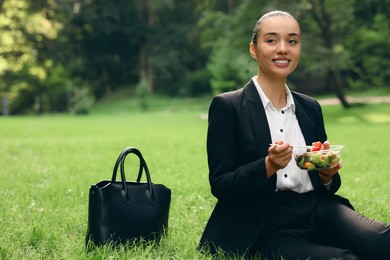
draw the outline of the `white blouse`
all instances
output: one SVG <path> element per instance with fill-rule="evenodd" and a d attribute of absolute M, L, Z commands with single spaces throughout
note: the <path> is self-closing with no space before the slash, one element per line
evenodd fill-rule
<path fill-rule="evenodd" d="M 279 110 L 274 108 L 272 103 L 265 94 L 257 81 L 257 76 L 254 76 L 252 79 L 257 89 L 264 107 L 270 130 L 272 141 L 273 144 L 278 140 L 282 140 L 290 144 L 301 145 L 305 145 L 305 140 L 297 120 L 295 112 L 295 103 L 288 87 L 286 84 L 287 101 L 287 105 L 283 108 Z M 291 190 L 300 193 L 305 193 L 314 189 L 307 170 L 300 169 L 296 164 L 295 159 L 292 157 L 288 165 L 284 168 L 277 171 L 276 191 L 283 190 Z"/>

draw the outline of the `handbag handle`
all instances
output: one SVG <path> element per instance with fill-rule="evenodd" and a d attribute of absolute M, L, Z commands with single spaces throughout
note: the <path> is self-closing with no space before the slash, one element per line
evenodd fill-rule
<path fill-rule="evenodd" d="M 148 169 L 147 165 L 140 151 L 133 147 L 129 147 L 124 149 L 118 157 L 114 167 L 112 178 L 112 182 L 116 181 L 117 170 L 120 165 L 121 179 L 123 187 L 122 194 L 124 201 L 128 204 L 130 204 L 131 200 L 128 190 L 128 186 L 126 184 L 125 171 L 124 169 L 125 159 L 128 154 L 132 153 L 138 156 L 140 163 L 138 175 L 137 179 L 137 183 L 139 183 L 141 179 L 143 170 L 145 170 L 147 180 L 148 188 L 149 188 L 146 192 L 147 198 L 150 203 L 154 205 L 154 195 L 150 173 Z"/>
<path fill-rule="evenodd" d="M 124 149 L 118 157 L 114 167 L 112 178 L 113 183 L 116 179 L 117 169 L 119 165 L 124 159 L 125 156 L 130 153 L 136 153 L 137 150 L 138 154 L 136 154 L 139 158 L 143 158 L 139 150 L 133 147 L 129 147 L 125 149 Z M 143 166 L 141 159 L 140 160 L 139 170 L 137 180 L 138 184 L 139 183 L 141 179 L 142 176 Z M 146 166 L 146 163 L 145 164 Z"/>

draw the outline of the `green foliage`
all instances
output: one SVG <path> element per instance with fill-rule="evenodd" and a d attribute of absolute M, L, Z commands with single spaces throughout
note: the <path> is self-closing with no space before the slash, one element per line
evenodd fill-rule
<path fill-rule="evenodd" d="M 345 88 L 388 87 L 390 66 L 388 59 L 389 53 L 389 0 L 379 1 L 369 0 L 327 1 L 313 0 L 275 1 L 259 0 L 232 1 L 188 0 L 166 0 L 162 1 L 142 0 L 129 1 L 123 0 L 113 2 L 100 0 L 77 1 L 27 0 L 8 0 L 0 2 L 0 96 L 8 106 L 0 109 L 12 114 L 58 112 L 67 111 L 70 100 L 69 90 L 75 86 L 89 86 L 90 94 L 97 100 L 114 91 L 127 88 L 134 94 L 139 83 L 143 78 L 147 79 L 149 91 L 173 96 L 200 95 L 235 89 L 243 85 L 258 69 L 248 53 L 248 46 L 254 24 L 261 14 L 269 10 L 278 9 L 289 11 L 299 19 L 303 34 L 303 49 L 301 63 L 293 77 L 295 89 L 327 88 L 324 78 L 330 71 L 339 75 Z"/>
<path fill-rule="evenodd" d="M 29 112 L 34 112 L 32 111 L 33 107 L 32 104 L 34 104 L 34 90 L 30 88 L 30 86 L 26 83 L 28 82 L 21 82 L 17 81 L 19 82 L 14 82 L 12 86 L 9 91 L 5 92 L 4 92 L 8 99 L 10 104 L 9 105 L 9 109 L 11 114 L 19 114 Z"/>
<path fill-rule="evenodd" d="M 200 119 L 199 115 L 206 113 L 211 99 L 192 100 L 153 99 L 148 113 L 126 109 L 109 111 L 110 107 L 118 106 L 117 101 L 106 105 L 104 110 L 94 110 L 93 116 L 77 117 L 64 115 L 33 117 L 20 117 L 0 118 L 0 154 L 1 176 L 0 189 L 0 231 L 0 258 L 6 259 L 213 259 L 208 255 L 201 255 L 196 248 L 206 222 L 216 202 L 210 192 L 205 145 L 207 126 L 207 121 Z M 170 212 L 168 235 L 159 245 L 150 245 L 143 247 L 124 247 L 114 248 L 107 246 L 88 253 L 84 247 L 87 224 L 88 200 L 88 189 L 91 184 L 110 179 L 115 161 L 121 150 L 129 145 L 140 149 L 149 167 L 153 182 L 165 184 L 172 189 L 172 200 Z M 339 106 L 327 106 L 323 108 L 330 143 L 345 145 L 342 151 L 343 165 L 341 172 L 343 184 L 339 193 L 348 197 L 360 213 L 390 223 L 389 189 L 390 185 L 386 162 L 390 136 L 389 103 L 363 106 L 346 112 Z M 128 180 L 135 180 L 139 161 L 131 157 L 126 160 L 126 175 Z M 134 106 L 138 108 L 138 100 L 127 100 Z"/>
<path fill-rule="evenodd" d="M 216 11 L 212 12 L 211 10 L 206 10 L 203 14 L 198 21 L 198 27 L 202 30 L 201 37 L 201 43 L 202 47 L 207 48 L 212 48 L 218 46 L 218 42 L 225 37 L 229 27 L 230 21 L 229 16 L 224 13 L 220 11 Z"/>
<path fill-rule="evenodd" d="M 356 66 L 355 72 L 355 77 L 349 79 L 350 85 L 356 88 L 364 88 L 388 86 L 390 79 L 390 60 L 384 57 L 390 57 L 390 48 L 384 48 L 384 46 L 390 46 L 390 18 L 382 14 L 378 14 L 373 17 L 373 21 L 358 28 L 352 36 L 349 43 L 351 47 L 354 51 L 353 56 Z"/>
<path fill-rule="evenodd" d="M 192 80 L 192 77 L 198 77 L 202 75 L 207 77 L 207 73 L 199 73 L 195 75 L 190 75 L 196 72 L 201 72 L 205 67 L 208 58 L 209 50 L 201 48 L 200 43 L 201 30 L 196 25 L 202 10 L 197 8 L 201 1 L 192 0 L 184 1 L 175 0 L 171 5 L 160 6 L 154 13 L 154 17 L 158 17 L 158 21 L 152 26 L 151 30 L 152 34 L 148 37 L 148 60 L 153 72 L 154 91 L 161 93 L 165 93 L 171 95 L 181 95 L 192 92 L 193 85 L 184 86 L 181 84 L 198 84 L 193 81 L 205 80 L 199 78 Z"/>
<path fill-rule="evenodd" d="M 199 96 L 211 93 L 211 87 L 210 85 L 211 75 L 208 69 L 204 68 L 199 70 L 193 71 L 188 71 L 181 82 L 180 81 L 179 91 L 179 95 L 182 96 L 199 97 Z"/>
<path fill-rule="evenodd" d="M 140 106 L 143 111 L 147 111 L 149 107 L 148 99 L 148 95 L 150 94 L 149 90 L 149 86 L 146 80 L 147 79 L 142 79 L 138 84 L 136 87 L 136 95 L 139 99 L 140 100 L 139 103 Z"/>
<path fill-rule="evenodd" d="M 252 76 L 254 75 L 257 69 L 255 63 L 251 59 L 248 49 L 249 49 L 250 35 L 244 36 L 240 26 L 236 25 L 240 23 L 241 16 L 234 16 L 217 11 L 215 12 L 206 12 L 199 21 L 199 26 L 203 29 L 202 38 L 202 45 L 206 47 L 211 47 L 212 49 L 207 67 L 211 74 L 212 78 L 210 81 L 213 94 L 236 89 L 241 86 Z"/>
<path fill-rule="evenodd" d="M 138 79 L 139 64 L 137 62 L 139 54 L 140 46 L 143 42 L 147 33 L 145 26 L 139 19 L 138 10 L 135 1 L 117 1 L 115 2 L 96 0 L 90 1 L 83 1 L 75 3 L 69 2 L 71 10 L 67 11 L 66 15 L 63 22 L 68 25 L 62 29 L 62 33 L 67 45 L 71 44 L 72 48 L 67 51 L 70 56 L 80 58 L 79 62 L 75 64 L 70 60 L 60 56 L 59 62 L 70 65 L 72 69 L 70 73 L 82 78 L 84 82 L 93 87 L 93 93 L 95 97 L 100 98 L 105 94 L 107 90 L 114 90 L 123 85 L 129 85 L 129 83 L 136 83 Z M 58 11 L 65 12 L 69 6 L 60 6 Z"/>
<path fill-rule="evenodd" d="M 74 114 L 79 115 L 88 114 L 90 109 L 94 103 L 94 99 L 92 95 L 89 92 L 88 88 L 84 87 L 80 88 L 76 88 L 70 89 L 69 107 L 69 111 Z"/>
<path fill-rule="evenodd" d="M 46 15 L 44 12 L 53 7 L 49 5 L 41 6 L 42 9 L 31 11 L 33 4 L 28 1 L 20 1 L 10 0 L 3 3 L 1 11 L 0 22 L 0 29 L 2 33 L 0 35 L 0 76 L 2 76 L 3 82 L 0 87 L 2 96 L 8 100 L 9 108 L 4 108 L 10 110 L 12 114 L 16 114 L 30 112 L 65 111 L 67 106 L 67 93 L 66 89 L 69 81 L 69 76 L 61 65 L 53 65 L 52 57 L 50 57 L 50 49 L 48 43 L 58 37 L 58 32 L 62 26 L 59 22 L 49 19 L 50 15 Z"/>
<path fill-rule="evenodd" d="M 0 20 L 0 32 L 1 30 L 0 39 L 0 75 L 2 76 L 7 72 L 19 72 L 22 70 L 25 63 L 33 63 L 35 59 L 33 54 L 35 50 L 24 34 L 27 14 L 26 7 L 28 7 L 27 3 L 23 1 L 6 1 L 2 4 Z"/>
<path fill-rule="evenodd" d="M 48 104 L 47 105 L 46 111 L 51 111 L 64 112 L 68 110 L 68 104 L 75 101 L 68 100 L 71 95 L 69 93 L 72 87 L 73 82 L 70 79 L 68 72 L 62 65 L 58 64 L 50 69 L 50 73 L 42 83 L 44 90 L 44 95 L 48 101 L 44 103 Z"/>
<path fill-rule="evenodd" d="M 238 82 L 239 80 L 237 76 L 236 69 L 234 66 L 236 64 L 231 62 L 234 58 L 236 58 L 234 54 L 221 46 L 221 48 L 215 48 L 211 56 L 210 61 L 208 68 L 213 76 L 211 83 L 212 88 L 214 93 L 220 93 L 226 91 L 232 90 L 237 88 Z"/>
<path fill-rule="evenodd" d="M 8 107 L 2 107 L 3 112 L 10 113 L 11 111 L 10 106 L 16 107 L 16 111 L 20 105 L 25 106 L 25 101 L 29 98 L 19 98 L 19 94 L 26 93 L 30 94 L 33 90 L 28 85 L 28 79 L 24 82 L 20 82 L 21 78 L 28 76 L 28 71 L 26 71 L 26 64 L 32 64 L 35 62 L 33 46 L 28 41 L 24 33 L 27 13 L 26 10 L 27 4 L 22 1 L 6 1 L 1 5 L 0 14 L 0 75 L 2 78 L 0 85 L 0 94 L 2 99 L 6 100 L 5 105 Z"/>

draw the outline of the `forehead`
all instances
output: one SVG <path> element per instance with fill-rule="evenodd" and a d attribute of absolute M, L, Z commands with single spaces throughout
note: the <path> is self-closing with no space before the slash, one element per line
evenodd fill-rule
<path fill-rule="evenodd" d="M 284 33 L 289 34 L 293 33 L 299 35 L 300 35 L 300 28 L 298 22 L 294 19 L 288 16 L 273 16 L 271 17 L 267 17 L 267 18 L 263 20 L 260 30 L 261 30 L 261 34 L 265 34 L 270 32 L 283 34 Z"/>

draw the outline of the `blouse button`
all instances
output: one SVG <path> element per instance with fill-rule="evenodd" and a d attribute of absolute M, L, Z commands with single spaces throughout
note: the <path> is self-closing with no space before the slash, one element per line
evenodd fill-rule
<path fill-rule="evenodd" d="M 284 177 L 287 178 L 289 176 L 286 174 L 284 174 Z"/>

